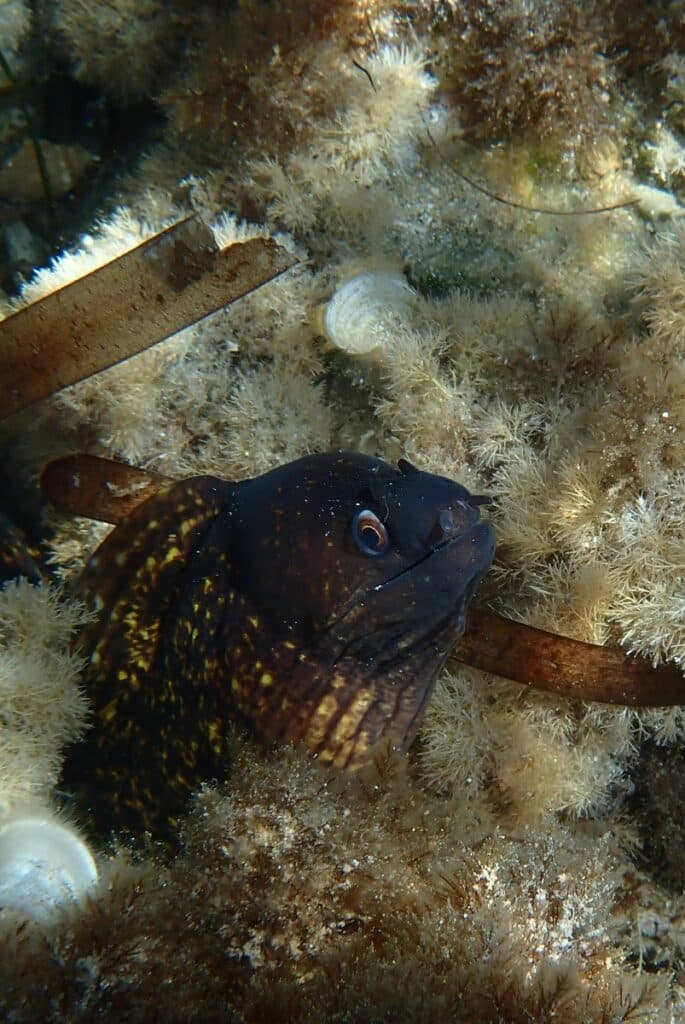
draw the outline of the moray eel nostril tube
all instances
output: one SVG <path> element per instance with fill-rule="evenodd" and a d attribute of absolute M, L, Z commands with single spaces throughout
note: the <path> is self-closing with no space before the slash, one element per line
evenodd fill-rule
<path fill-rule="evenodd" d="M 79 645 L 87 660 L 86 685 L 93 704 L 92 729 L 67 755 L 63 781 L 101 835 L 120 828 L 136 834 L 149 829 L 155 839 L 172 840 L 187 797 L 203 780 L 221 779 L 227 774 L 226 733 L 228 721 L 241 718 L 263 740 L 299 743 L 324 762 L 348 768 L 361 766 L 381 739 L 407 747 L 443 662 L 464 628 L 466 607 L 495 554 L 493 527 L 480 520 L 479 500 L 456 482 L 422 472 L 403 459 L 397 469 L 380 460 L 354 453 L 335 452 L 309 456 L 250 480 L 236 483 L 201 476 L 167 486 L 143 503 L 114 530 L 92 558 L 80 581 L 80 593 L 99 614 L 80 636 Z"/>

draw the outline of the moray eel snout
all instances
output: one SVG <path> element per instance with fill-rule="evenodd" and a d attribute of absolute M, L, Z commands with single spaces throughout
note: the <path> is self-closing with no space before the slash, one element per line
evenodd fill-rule
<path fill-rule="evenodd" d="M 72 789 L 101 833 L 121 827 L 135 833 L 146 829 L 161 838 L 174 833 L 187 796 L 204 780 L 224 778 L 227 772 L 226 723 L 240 718 L 263 740 L 300 743 L 322 761 L 351 769 L 363 764 L 383 739 L 407 747 L 441 666 L 464 627 L 467 605 L 494 556 L 494 531 L 480 519 L 479 499 L 451 480 L 422 472 L 403 459 L 396 468 L 380 460 L 354 453 L 335 452 L 305 457 L 251 480 L 233 483 L 209 477 L 193 478 L 167 487 L 138 507 L 104 542 L 83 573 L 80 593 L 98 612 L 97 621 L 85 627 L 79 642 L 87 660 L 87 687 L 94 704 L 93 729 L 70 752 L 65 768 L 65 786 Z"/>

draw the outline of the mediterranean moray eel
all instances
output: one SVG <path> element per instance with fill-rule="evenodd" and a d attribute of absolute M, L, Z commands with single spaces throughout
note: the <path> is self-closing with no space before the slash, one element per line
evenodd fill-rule
<path fill-rule="evenodd" d="M 228 772 L 227 722 L 241 718 L 263 740 L 299 743 L 321 761 L 352 769 L 364 763 L 381 740 L 407 747 L 445 658 L 464 628 L 467 605 L 494 555 L 494 529 L 479 518 L 480 499 L 449 479 L 421 472 L 404 459 L 395 467 L 362 454 L 336 452 L 307 456 L 254 479 L 233 483 L 205 475 L 169 485 L 139 506 L 100 546 L 85 569 L 77 590 L 98 614 L 78 638 L 87 661 L 86 686 L 93 705 L 91 730 L 68 751 L 62 783 L 100 836 L 117 829 L 173 843 L 187 796 L 205 780 L 222 780 Z"/>

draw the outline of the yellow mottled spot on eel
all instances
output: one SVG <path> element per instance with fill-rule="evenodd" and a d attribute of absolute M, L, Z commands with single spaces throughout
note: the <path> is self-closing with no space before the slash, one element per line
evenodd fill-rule
<path fill-rule="evenodd" d="M 195 518 L 189 517 L 181 523 L 179 530 L 180 535 L 182 539 L 184 538 L 195 528 L 197 521 Z"/>
<path fill-rule="evenodd" d="M 332 735 L 332 740 L 335 745 L 341 744 L 351 737 L 355 736 L 358 728 L 369 708 L 374 702 L 374 695 L 369 689 L 362 689 L 355 696 L 354 700 L 339 720 Z"/>
<path fill-rule="evenodd" d="M 336 698 L 331 694 L 327 694 L 320 702 L 308 726 L 305 736 L 305 741 L 310 748 L 315 749 L 322 743 L 327 732 L 330 719 L 339 711 L 339 704 Z"/>
<path fill-rule="evenodd" d="M 209 741 L 213 748 L 215 749 L 219 748 L 223 737 L 223 729 L 221 723 L 216 721 L 209 722 L 207 734 Z"/>
<path fill-rule="evenodd" d="M 112 700 L 103 708 L 101 713 L 104 721 L 111 722 L 115 720 L 118 712 L 118 700 Z"/>

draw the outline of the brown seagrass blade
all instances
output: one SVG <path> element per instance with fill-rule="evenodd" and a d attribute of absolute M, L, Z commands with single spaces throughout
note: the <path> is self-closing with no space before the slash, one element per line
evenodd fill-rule
<path fill-rule="evenodd" d="M 256 238 L 218 249 L 211 231 L 195 216 L 181 221 L 105 265 L 0 321 L 0 420 L 11 415 L 64 388 L 144 350 L 237 299 L 293 266 L 298 260 L 269 238 Z"/>
<path fill-rule="evenodd" d="M 467 664 L 535 688 L 557 693 L 565 697 L 638 707 L 679 705 L 685 703 L 685 675 L 673 664 L 654 666 L 644 658 L 631 656 L 618 647 L 589 644 L 508 619 L 482 608 L 472 608 L 469 613 L 466 630 L 454 652 L 454 657 Z"/>
<path fill-rule="evenodd" d="M 58 458 L 47 465 L 43 471 L 40 482 L 42 491 L 59 510 L 67 514 L 78 515 L 117 525 L 139 505 L 164 485 L 171 482 L 169 478 L 156 473 L 132 467 L 120 462 L 86 454 L 77 454 Z"/>

